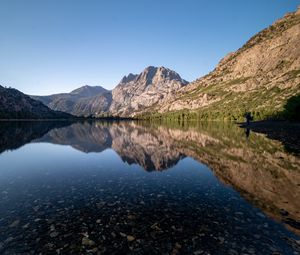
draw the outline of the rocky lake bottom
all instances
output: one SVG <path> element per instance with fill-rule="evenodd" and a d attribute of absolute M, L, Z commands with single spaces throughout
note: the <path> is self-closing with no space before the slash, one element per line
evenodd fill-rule
<path fill-rule="evenodd" d="M 286 151 L 282 144 L 259 134 L 245 134 L 244 130 L 234 125 L 216 123 L 174 124 L 123 122 L 83 122 L 73 123 L 51 122 L 0 122 L 0 254 L 211 254 L 300 254 L 300 160 L 298 156 Z"/>

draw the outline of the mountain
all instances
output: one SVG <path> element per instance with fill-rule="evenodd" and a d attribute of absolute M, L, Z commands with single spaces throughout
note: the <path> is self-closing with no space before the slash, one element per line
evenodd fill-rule
<path fill-rule="evenodd" d="M 48 119 L 67 118 L 71 118 L 72 116 L 66 113 L 51 110 L 46 106 L 39 101 L 35 100 L 19 91 L 15 89 L 11 88 L 5 88 L 0 85 L 0 119 Z"/>
<path fill-rule="evenodd" d="M 105 89 L 99 86 L 94 87 L 90 86 L 85 86 L 77 89 L 69 93 L 56 94 L 48 96 L 32 96 L 33 99 L 39 100 L 52 109 L 66 112 L 79 116 L 91 116 L 89 115 L 100 116 L 105 115 L 130 116 L 144 110 L 148 107 L 152 106 L 167 99 L 173 94 L 188 83 L 188 82 L 182 79 L 176 72 L 164 67 L 157 67 L 149 66 L 142 72 L 139 75 L 130 73 L 129 75 L 123 77 L 118 85 L 111 91 Z"/>
<path fill-rule="evenodd" d="M 81 87 L 70 92 L 70 94 L 75 96 L 82 97 L 92 97 L 96 95 L 103 94 L 107 92 L 107 90 L 100 86 L 92 86 L 86 85 L 82 87 Z"/>
<path fill-rule="evenodd" d="M 94 114 L 99 114 L 107 110 L 111 103 L 111 91 L 107 90 L 100 86 L 90 86 L 86 85 L 74 90 L 69 93 L 63 93 L 46 96 L 30 96 L 33 98 L 40 101 L 52 109 L 69 113 L 79 116 L 88 116 Z"/>
<path fill-rule="evenodd" d="M 121 81 L 112 91 L 112 103 L 108 111 L 113 115 L 128 116 L 132 115 L 167 99 L 181 88 L 188 84 L 188 82 L 182 79 L 176 72 L 164 67 L 157 67 L 149 66 L 138 75 L 129 74 L 129 75 L 124 77 Z"/>
<path fill-rule="evenodd" d="M 171 117 L 192 118 L 216 118 L 237 119 L 241 118 L 246 111 L 251 111 L 255 119 L 260 119 L 270 116 L 278 116 L 281 112 L 285 110 L 285 105 L 290 98 L 300 93 L 300 8 L 296 12 L 288 14 L 254 36 L 243 46 L 235 52 L 229 54 L 221 60 L 215 69 L 207 75 L 189 84 L 190 85 L 183 88 L 175 95 L 170 100 L 148 110 L 151 114 L 156 113 L 156 116 L 167 115 Z"/>
<path fill-rule="evenodd" d="M 130 82 L 134 80 L 139 76 L 136 74 L 129 73 L 128 75 L 123 77 L 120 82 L 120 84 L 125 84 Z"/>
<path fill-rule="evenodd" d="M 52 109 L 68 112 L 77 115 L 93 115 L 97 116 L 105 114 L 127 117 L 132 116 L 151 118 L 162 117 L 192 119 L 225 119 L 238 120 L 242 118 L 246 112 L 250 112 L 255 119 L 262 119 L 272 117 L 294 116 L 297 120 L 297 110 L 300 106 L 300 8 L 296 12 L 288 14 L 254 36 L 235 52 L 229 54 L 223 58 L 212 72 L 189 84 L 175 72 L 167 68 L 150 66 L 146 68 L 139 74 L 130 74 L 123 77 L 118 85 L 111 92 L 100 87 L 94 87 L 86 86 L 73 91 L 67 94 L 60 94 L 43 97 L 32 97 L 40 100 Z"/>

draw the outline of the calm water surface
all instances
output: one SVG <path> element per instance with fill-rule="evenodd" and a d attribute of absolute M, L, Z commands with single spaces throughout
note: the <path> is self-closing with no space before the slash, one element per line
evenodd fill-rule
<path fill-rule="evenodd" d="M 165 124 L 122 122 L 91 122 L 75 123 L 53 122 L 0 122 L 0 254 L 202 254 L 300 254 L 300 158 L 285 151 L 280 143 L 254 133 L 247 134 L 235 125 L 217 123 Z"/>

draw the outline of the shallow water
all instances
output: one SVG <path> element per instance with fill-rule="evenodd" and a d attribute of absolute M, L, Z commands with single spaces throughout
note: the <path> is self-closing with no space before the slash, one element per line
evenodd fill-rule
<path fill-rule="evenodd" d="M 235 125 L 217 123 L 184 123 L 168 124 L 125 122 L 90 122 L 76 123 L 54 122 L 1 122 L 0 130 L 0 254 L 200 254 L 299 254 L 300 212 L 300 159 L 296 156 L 286 152 L 281 144 L 262 135 L 246 133 Z"/>

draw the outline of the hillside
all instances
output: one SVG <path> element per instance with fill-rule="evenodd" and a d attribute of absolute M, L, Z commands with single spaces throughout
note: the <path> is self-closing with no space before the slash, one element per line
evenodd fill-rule
<path fill-rule="evenodd" d="M 111 92 L 107 90 L 100 86 L 90 86 L 86 85 L 74 90 L 69 93 L 63 93 L 46 96 L 30 96 L 33 98 L 40 101 L 46 105 L 50 108 L 54 110 L 66 112 L 74 115 L 81 116 L 89 116 L 89 115 L 101 113 L 107 110 L 111 102 Z"/>
<path fill-rule="evenodd" d="M 300 9 L 294 13 L 288 13 L 283 18 L 276 21 L 269 27 L 260 32 L 251 38 L 245 45 L 235 52 L 229 54 L 221 60 L 215 69 L 207 75 L 191 83 L 182 89 L 171 99 L 155 107 L 150 108 L 145 112 L 140 115 L 145 116 L 158 117 L 165 116 L 171 118 L 186 118 L 190 119 L 203 118 L 214 119 L 218 118 L 231 119 L 241 119 L 246 111 L 250 111 L 255 119 L 262 119 L 268 117 L 276 117 L 280 116 L 288 99 L 300 94 Z M 300 101 L 298 96 L 294 101 Z"/>
<path fill-rule="evenodd" d="M 73 116 L 66 113 L 51 110 L 46 106 L 40 102 L 31 98 L 30 97 L 15 89 L 9 88 L 5 88 L 0 85 L 0 119 L 53 119 L 66 118 L 70 118 Z"/>

